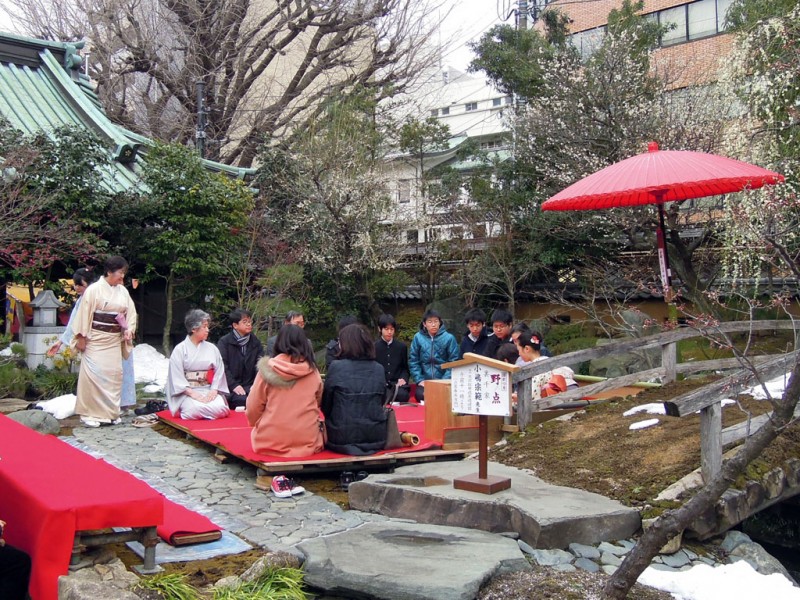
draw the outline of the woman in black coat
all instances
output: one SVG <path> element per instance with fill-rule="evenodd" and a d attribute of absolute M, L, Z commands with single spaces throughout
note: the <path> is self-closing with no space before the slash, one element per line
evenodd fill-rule
<path fill-rule="evenodd" d="M 387 436 L 387 418 L 383 403 L 386 386 L 383 366 L 375 361 L 374 345 L 369 334 L 362 324 L 351 324 L 339 332 L 339 358 L 331 363 L 325 380 L 321 411 L 325 414 L 328 441 L 326 447 L 332 451 L 352 455 L 368 455 L 385 448 Z"/>

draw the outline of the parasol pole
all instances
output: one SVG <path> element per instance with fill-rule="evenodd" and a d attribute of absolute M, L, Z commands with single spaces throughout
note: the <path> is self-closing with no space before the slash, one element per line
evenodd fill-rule
<path fill-rule="evenodd" d="M 658 221 L 657 234 L 658 256 L 661 275 L 664 291 L 664 298 L 666 302 L 671 302 L 671 273 L 665 239 L 665 214 L 662 199 L 664 193 L 660 191 L 657 195 Z"/>

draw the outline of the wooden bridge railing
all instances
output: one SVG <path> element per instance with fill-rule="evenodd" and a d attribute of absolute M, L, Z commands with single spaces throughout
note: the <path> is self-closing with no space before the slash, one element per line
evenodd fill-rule
<path fill-rule="evenodd" d="M 679 373 L 684 374 L 725 369 L 740 369 L 737 373 L 720 381 L 665 403 L 667 413 L 676 417 L 701 411 L 701 461 L 704 479 L 708 480 L 720 468 L 722 453 L 721 428 L 721 400 L 753 385 L 755 378 L 753 371 L 736 358 L 677 363 L 676 345 L 678 341 L 699 337 L 718 339 L 721 333 L 751 333 L 759 331 L 800 329 L 800 325 L 790 320 L 720 322 L 714 326 L 695 328 L 685 327 L 659 334 L 615 342 L 595 348 L 581 350 L 542 360 L 522 368 L 512 376 L 512 381 L 518 384 L 518 400 L 517 423 L 522 431 L 531 421 L 533 413 L 603 391 L 614 389 L 659 377 L 663 383 L 673 382 Z M 582 362 L 623 353 L 647 350 L 660 347 L 662 360 L 661 366 L 611 379 L 542 399 L 532 400 L 531 380 L 535 376 L 560 366 L 573 366 Z M 800 356 L 800 349 L 786 354 L 775 355 L 747 356 L 747 360 L 763 380 L 772 378 L 791 369 Z M 793 346 L 797 348 L 797 335 Z"/>

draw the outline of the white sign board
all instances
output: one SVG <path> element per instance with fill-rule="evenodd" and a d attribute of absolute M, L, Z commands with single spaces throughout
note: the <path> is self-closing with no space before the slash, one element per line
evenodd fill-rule
<path fill-rule="evenodd" d="M 508 371 L 477 363 L 471 364 L 452 368 L 451 375 L 452 379 L 451 392 L 452 411 L 456 413 L 495 416 L 511 416 L 511 396 L 512 390 L 511 375 Z"/>

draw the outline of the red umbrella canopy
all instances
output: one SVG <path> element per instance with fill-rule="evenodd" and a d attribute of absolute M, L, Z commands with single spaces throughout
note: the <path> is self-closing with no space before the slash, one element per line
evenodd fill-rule
<path fill-rule="evenodd" d="M 754 189 L 784 181 L 784 176 L 751 164 L 712 154 L 687 151 L 660 151 L 656 142 L 650 142 L 647 153 L 634 156 L 609 166 L 571 185 L 542 204 L 542 210 L 588 210 L 659 203 L 718 195 L 749 189 Z"/>

